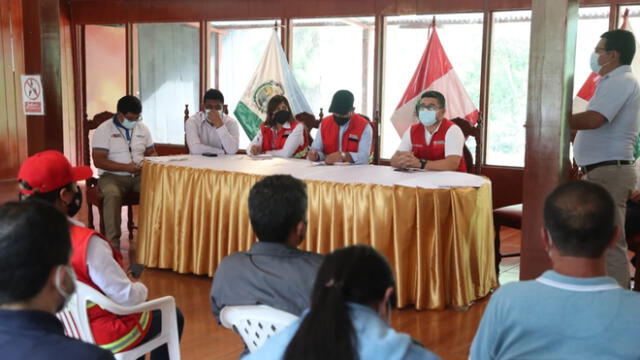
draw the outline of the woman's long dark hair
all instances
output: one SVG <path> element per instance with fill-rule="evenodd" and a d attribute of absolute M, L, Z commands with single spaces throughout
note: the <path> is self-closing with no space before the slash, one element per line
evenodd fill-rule
<path fill-rule="evenodd" d="M 282 95 L 274 95 L 269 101 L 267 105 L 267 115 L 265 121 L 265 125 L 272 127 L 276 125 L 275 121 L 273 117 L 275 109 L 282 103 L 286 103 L 285 104 L 290 112 L 292 112 L 291 107 L 286 97 Z M 290 121 L 291 124 L 295 119 L 292 114 Z"/>
<path fill-rule="evenodd" d="M 317 275 L 312 295 L 310 310 L 287 348 L 284 356 L 284 360 L 317 359 L 352 360 L 357 358 L 357 338 L 348 311 L 347 302 L 369 305 L 382 301 L 387 289 L 394 286 L 393 274 L 389 265 L 384 257 L 372 247 L 363 245 L 356 245 L 337 250 L 325 257 Z"/>

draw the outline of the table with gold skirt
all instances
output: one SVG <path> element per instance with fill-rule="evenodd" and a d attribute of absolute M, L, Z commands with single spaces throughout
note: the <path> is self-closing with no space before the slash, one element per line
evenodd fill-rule
<path fill-rule="evenodd" d="M 256 240 L 248 215 L 248 195 L 252 185 L 268 174 L 291 174 L 307 183 L 308 201 L 308 221 L 307 236 L 299 248 L 324 254 L 345 246 L 356 244 L 369 244 L 385 255 L 395 273 L 398 307 L 413 305 L 417 309 L 443 309 L 448 306 L 462 308 L 487 295 L 497 286 L 494 262 L 491 185 L 487 179 L 468 174 L 424 172 L 418 173 L 401 173 L 384 166 L 313 166 L 309 161 L 288 159 L 253 160 L 243 154 L 216 158 L 189 156 L 152 158 L 144 163 L 142 179 L 137 252 L 138 261 L 147 266 L 172 269 L 176 272 L 213 275 L 222 259 L 233 252 L 249 250 Z M 456 187 L 444 187 L 450 182 Z"/>

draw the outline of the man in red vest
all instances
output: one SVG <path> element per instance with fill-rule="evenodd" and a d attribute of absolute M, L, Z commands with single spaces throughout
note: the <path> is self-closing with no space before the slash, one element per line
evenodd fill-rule
<path fill-rule="evenodd" d="M 354 112 L 354 96 L 349 90 L 339 90 L 334 95 L 328 112 L 333 113 L 321 120 L 318 133 L 306 157 L 312 161 L 320 161 L 324 160 L 327 165 L 332 165 L 338 162 L 356 164 L 365 164 L 369 163 L 371 152 L 371 146 L 373 130 L 368 120 Z"/>
<path fill-rule="evenodd" d="M 464 136 L 460 128 L 448 119 L 444 118 L 445 110 L 445 97 L 438 91 L 426 91 L 421 95 L 421 99 L 416 106 L 416 112 L 419 122 L 411 126 L 404 134 L 397 150 L 391 159 L 391 166 L 402 169 L 415 168 L 433 170 L 466 172 L 467 166 L 463 157 Z"/>
<path fill-rule="evenodd" d="M 102 235 L 88 228 L 73 218 L 79 212 L 82 202 L 82 193 L 76 182 L 87 179 L 92 176 L 92 169 L 86 166 L 73 167 L 61 152 L 49 150 L 30 156 L 23 164 L 18 175 L 21 198 L 28 201 L 42 201 L 52 204 L 68 216 L 73 252 L 71 263 L 78 280 L 96 289 L 121 306 L 134 306 L 146 301 L 148 291 L 145 285 L 132 278 L 124 269 L 121 253 Z M 145 312 L 122 316 L 112 314 L 94 304 L 87 304 L 87 310 L 94 339 L 97 345 L 114 353 L 128 350 L 155 337 L 161 330 L 161 311 Z M 152 360 L 168 359 L 168 350 L 164 346 L 152 351 Z M 176 308 L 179 334 L 181 334 L 184 320 L 180 311 Z"/>

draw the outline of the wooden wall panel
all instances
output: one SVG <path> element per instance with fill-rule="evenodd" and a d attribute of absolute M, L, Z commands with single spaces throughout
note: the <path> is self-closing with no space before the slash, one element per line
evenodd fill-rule
<path fill-rule="evenodd" d="M 520 168 L 489 166 L 484 165 L 481 173 L 491 179 L 492 183 L 493 207 L 496 208 L 504 206 L 522 203 L 523 199 L 523 176 L 524 170 Z"/>
<path fill-rule="evenodd" d="M 417 13 L 427 14 L 434 13 L 468 12 L 474 12 L 483 11 L 484 7 L 483 1 L 473 0 L 462 0 L 454 1 L 448 0 L 426 1 L 422 0 L 417 2 Z"/>
<path fill-rule="evenodd" d="M 24 114 L 22 110 L 22 99 L 20 75 L 24 73 L 22 13 L 22 5 L 21 0 L 12 0 L 8 1 L 0 1 L 0 152 L 2 158 L 0 162 L 0 181 L 15 179 L 20 166 L 26 157 L 27 152 L 26 141 L 26 124 Z"/>

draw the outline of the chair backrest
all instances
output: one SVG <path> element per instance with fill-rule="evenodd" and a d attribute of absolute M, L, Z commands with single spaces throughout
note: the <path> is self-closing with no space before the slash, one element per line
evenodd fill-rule
<path fill-rule="evenodd" d="M 299 317 L 294 315 L 265 305 L 248 305 L 244 306 L 227 306 L 223 308 L 220 314 L 220 320 L 223 326 L 230 328 L 240 335 L 247 348 L 252 352 L 259 348 L 272 336 L 285 328 Z"/>
<path fill-rule="evenodd" d="M 479 113 L 478 119 L 475 126 L 471 124 L 468 120 L 459 117 L 451 120 L 453 122 L 462 130 L 465 139 L 470 136 L 475 138 L 476 146 L 475 163 L 474 163 L 472 154 L 465 144 L 463 148 L 463 156 L 467 166 L 467 172 L 470 173 L 481 174 L 482 152 L 482 140 L 483 136 L 482 125 L 482 117 Z"/>
<path fill-rule="evenodd" d="M 85 113 L 85 119 L 84 117 L 82 126 L 83 130 L 83 145 L 84 165 L 89 166 L 91 165 L 91 157 L 89 137 L 89 131 L 94 130 L 104 122 L 109 120 L 113 118 L 114 113 L 108 111 L 104 111 L 97 114 L 90 120 Z"/>
<path fill-rule="evenodd" d="M 88 297 L 94 292 L 100 296 L 104 296 L 84 283 L 76 282 L 76 291 L 70 298 L 65 308 L 56 314 L 59 320 L 63 323 L 66 336 L 78 339 L 88 343 L 95 343 L 91 330 L 86 306 Z M 88 287 L 91 291 L 87 290 Z"/>

